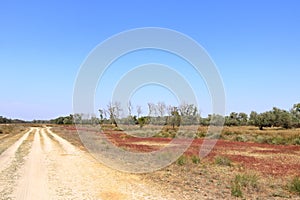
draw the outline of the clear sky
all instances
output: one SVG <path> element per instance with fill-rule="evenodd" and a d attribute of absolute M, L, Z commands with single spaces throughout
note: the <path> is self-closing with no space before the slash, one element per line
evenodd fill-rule
<path fill-rule="evenodd" d="M 216 64 L 223 80 L 227 98 L 226 107 L 227 114 L 232 111 L 249 113 L 252 109 L 260 112 L 268 110 L 275 106 L 285 109 L 291 108 L 294 103 L 300 102 L 300 11 L 300 1 L 256 0 L 201 1 L 196 0 L 178 1 L 171 0 L 131 1 L 78 1 L 74 0 L 58 1 L 28 1 L 0 0 L 0 115 L 12 118 L 19 118 L 27 120 L 38 119 L 48 119 L 63 115 L 69 115 L 72 111 L 72 99 L 74 83 L 81 64 L 93 48 L 107 38 L 122 31 L 143 27 L 161 27 L 173 29 L 189 36 L 195 40 L 205 48 Z M 207 110 L 204 105 L 200 110 Z"/>

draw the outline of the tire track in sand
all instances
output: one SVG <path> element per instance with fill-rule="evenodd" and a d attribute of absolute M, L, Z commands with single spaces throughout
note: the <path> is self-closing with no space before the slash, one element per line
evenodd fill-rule
<path fill-rule="evenodd" d="M 141 199 L 139 200 L 150 199 L 154 200 L 169 199 L 175 199 L 168 197 L 163 197 L 161 193 L 140 180 L 137 176 L 116 171 L 101 164 L 97 161 L 89 154 L 79 149 L 66 140 L 54 133 L 53 133 L 49 127 L 46 132 L 48 133 L 51 139 L 53 150 L 51 154 L 48 154 L 50 163 L 49 163 L 48 168 L 49 188 L 51 192 L 57 200 L 74 199 L 82 200 L 83 199 L 124 200 Z"/>
<path fill-rule="evenodd" d="M 31 150 L 24 165 L 19 172 L 21 176 L 19 180 L 16 188 L 13 195 L 16 199 L 29 200 L 43 200 L 50 199 L 48 192 L 47 181 L 47 173 L 45 163 L 45 156 L 42 151 L 40 137 L 40 128 L 38 128 L 34 134 L 34 138 Z"/>
<path fill-rule="evenodd" d="M 26 158 L 30 151 L 33 139 L 33 128 L 29 133 L 29 135 L 25 136 L 24 140 L 23 141 L 20 145 L 18 144 L 15 145 L 16 149 L 17 149 L 14 154 L 9 156 L 12 160 L 10 163 L 5 163 L 5 168 L 3 164 L 2 166 L 4 169 L 0 172 L 0 199 L 2 200 L 6 200 L 15 199 L 11 197 L 11 196 L 18 182 L 19 176 L 18 172 L 20 168 L 24 165 L 25 161 Z M 13 152 L 15 151 L 11 151 L 11 153 Z"/>
<path fill-rule="evenodd" d="M 24 141 L 19 148 L 16 147 L 22 142 L 17 142 L 12 150 L 19 149 L 15 153 L 15 158 L 10 166 L 4 171 L 0 173 L 3 186 L 0 186 L 0 200 L 14 199 L 29 200 L 67 200 L 65 199 L 84 200 L 94 199 L 96 200 L 107 199 L 112 200 L 151 199 L 155 200 L 168 199 L 175 199 L 163 197 L 159 191 L 151 187 L 145 183 L 135 175 L 122 173 L 109 168 L 99 163 L 88 153 L 79 149 L 63 138 L 52 132 L 50 128 L 32 128 L 29 133 L 24 136 Z"/>
<path fill-rule="evenodd" d="M 52 143 L 50 139 L 45 131 L 45 128 L 44 128 L 42 129 L 41 130 L 41 134 L 43 142 L 43 145 L 42 146 L 45 153 L 48 153 L 52 151 L 53 147 L 52 148 Z"/>

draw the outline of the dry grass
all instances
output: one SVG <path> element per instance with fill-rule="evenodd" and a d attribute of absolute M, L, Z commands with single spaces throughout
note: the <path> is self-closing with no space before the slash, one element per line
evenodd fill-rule
<path fill-rule="evenodd" d="M 250 142 L 264 143 L 273 144 L 280 144 L 285 145 L 289 144 L 296 145 L 300 145 L 300 128 L 295 129 L 286 129 L 274 127 L 270 128 L 264 128 L 264 130 L 260 130 L 256 127 L 252 126 L 233 126 L 231 127 L 225 126 L 222 131 L 221 136 L 220 134 L 220 139 L 231 140 L 229 141 Z M 208 128 L 206 127 L 200 126 L 198 129 L 197 134 L 197 138 L 202 138 L 207 136 L 207 132 Z"/>
<path fill-rule="evenodd" d="M 264 128 L 264 130 L 259 130 L 258 127 L 250 126 L 230 126 L 232 127 L 225 126 L 223 130 L 223 133 L 228 132 L 232 132 L 238 134 L 248 134 L 267 135 L 276 135 L 278 134 L 287 136 L 300 135 L 300 128 L 294 129 L 286 129 L 275 127 L 268 128 Z"/>
<path fill-rule="evenodd" d="M 28 130 L 29 130 L 27 125 L 25 124 L 1 124 L 0 127 L 0 154 L 3 152 L 10 146 L 20 138 L 23 134 L 25 132 Z"/>
<path fill-rule="evenodd" d="M 259 173 L 254 169 L 250 169 L 234 160 L 230 161 L 224 159 L 224 155 L 217 152 L 214 158 L 222 158 L 217 161 L 213 159 L 211 161 L 202 159 L 185 156 L 180 157 L 176 162 L 168 167 L 152 173 L 141 175 L 145 180 L 160 185 L 164 190 L 177 195 L 179 199 L 189 199 L 193 200 L 205 196 L 209 198 L 222 199 L 231 199 L 235 197 L 241 197 L 247 199 L 259 199 L 289 198 L 294 199 L 298 197 L 297 189 L 298 187 L 298 180 L 290 184 L 293 175 L 281 176 L 275 176 Z M 291 142 L 293 138 L 299 138 L 300 134 L 300 129 L 292 129 L 288 130 L 276 128 L 267 128 L 261 131 L 256 127 L 247 126 L 241 127 L 224 127 L 220 138 L 234 141 L 241 140 L 259 142 L 260 138 L 264 142 L 275 142 L 281 140 L 285 142 Z M 61 126 L 54 127 L 54 131 L 77 146 L 81 146 L 79 138 L 75 131 L 67 130 Z M 259 158 L 257 153 L 253 153 L 254 149 L 248 149 L 246 157 L 254 157 Z M 206 133 L 207 127 L 199 126 L 198 133 L 202 132 Z M 298 161 L 300 156 L 292 154 L 294 160 Z M 238 155 L 243 156 L 242 152 L 236 151 L 233 155 Z M 185 129 L 195 130 L 194 127 L 185 127 Z M 276 154 L 269 153 L 273 160 Z M 226 153 L 231 154 L 230 149 L 226 149 Z M 284 160 L 284 162 L 290 162 L 290 160 Z M 236 144 L 243 145 L 241 142 Z"/>

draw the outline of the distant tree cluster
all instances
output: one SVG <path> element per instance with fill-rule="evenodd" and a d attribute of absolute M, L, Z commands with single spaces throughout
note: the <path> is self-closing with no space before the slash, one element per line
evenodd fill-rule
<path fill-rule="evenodd" d="M 69 116 L 61 116 L 50 120 L 50 123 L 55 124 L 62 124 L 67 125 L 76 123 L 77 124 L 100 124 L 100 119 L 96 117 L 85 116 L 84 114 L 73 114 L 75 115 L 70 114 Z"/>
<path fill-rule="evenodd" d="M 257 126 L 261 131 L 265 127 L 280 127 L 288 129 L 289 128 L 300 128 L 300 103 L 296 104 L 288 111 L 274 107 L 272 110 L 261 113 L 259 113 L 252 111 L 249 116 L 244 112 L 239 113 L 233 112 L 224 118 L 223 116 L 212 114 L 205 118 L 201 117 L 198 108 L 192 104 L 183 103 L 178 106 L 167 105 L 163 102 L 153 103 L 147 103 L 148 109 L 147 114 L 143 114 L 142 107 L 138 105 L 134 107 L 129 101 L 127 108 L 128 116 L 123 116 L 122 114 L 124 110 L 121 108 L 121 104 L 117 102 L 110 102 L 106 107 L 99 109 L 99 118 L 95 116 L 86 116 L 83 114 L 76 114 L 63 117 L 59 117 L 50 121 L 51 123 L 60 124 L 110 124 L 115 126 L 122 125 L 137 125 L 141 127 L 151 123 L 153 125 L 168 125 L 174 128 L 183 125 L 201 125 L 205 126 L 212 125 L 219 125 L 224 123 L 225 126 L 243 126 L 248 125 Z M 0 117 L 0 123 L 9 123 L 6 118 Z M 137 115 L 133 115 L 134 109 L 136 114 Z"/>
<path fill-rule="evenodd" d="M 2 116 L 0 116 L 0 124 L 4 124 L 15 123 L 26 123 L 26 121 L 17 119 L 9 119 Z"/>
<path fill-rule="evenodd" d="M 281 127 L 286 129 L 293 128 L 299 128 L 300 126 L 300 103 L 293 105 L 293 108 L 288 111 L 274 107 L 272 110 L 261 113 L 258 114 L 257 112 L 253 111 L 250 113 L 249 118 L 248 118 L 247 114 L 243 113 L 237 113 L 233 112 L 229 114 L 231 115 L 225 117 L 225 125 L 230 126 L 236 126 L 251 125 L 259 127 L 260 130 L 263 130 L 264 127 Z"/>
<path fill-rule="evenodd" d="M 257 126 L 261 130 L 265 127 L 278 127 L 287 128 L 285 129 L 296 127 L 294 128 L 299 128 L 300 126 L 300 103 L 294 105 L 292 109 L 288 111 L 274 107 L 271 111 L 267 111 L 259 114 L 257 112 L 253 111 L 252 111 L 250 115 L 248 124 L 251 125 Z"/>
<path fill-rule="evenodd" d="M 157 125 L 169 125 L 174 128 L 179 126 L 183 124 L 186 125 L 199 124 L 200 115 L 196 106 L 192 104 L 183 103 L 177 107 L 175 106 L 167 105 L 163 102 L 153 103 L 147 103 L 148 109 L 148 113 L 142 116 L 142 107 L 138 105 L 136 107 L 136 111 L 137 115 L 132 115 L 134 108 L 130 101 L 127 107 L 128 115 L 121 117 L 121 113 L 124 113 L 120 105 L 117 101 L 113 103 L 109 103 L 106 108 L 99 109 L 100 117 L 100 123 L 102 124 L 109 123 L 113 125 L 118 126 L 118 124 L 127 125 L 138 125 L 141 127 L 148 124 Z"/>
<path fill-rule="evenodd" d="M 73 124 L 74 122 L 74 120 L 73 115 L 70 115 L 68 116 L 55 118 L 55 119 L 50 120 L 50 123 L 57 124 Z"/>

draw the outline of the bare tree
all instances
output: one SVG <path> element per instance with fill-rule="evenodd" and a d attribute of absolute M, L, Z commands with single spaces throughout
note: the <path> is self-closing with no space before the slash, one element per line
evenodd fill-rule
<path fill-rule="evenodd" d="M 168 105 L 166 109 L 167 111 L 167 115 L 170 116 L 171 116 L 173 110 L 173 106 L 169 105 L 169 107 Z"/>
<path fill-rule="evenodd" d="M 162 117 L 164 116 L 166 108 L 166 104 L 163 102 L 158 102 L 157 105 L 157 109 L 159 113 L 159 116 Z"/>
<path fill-rule="evenodd" d="M 140 105 L 138 105 L 136 106 L 137 112 L 137 117 L 139 118 L 142 112 L 142 109 Z"/>
<path fill-rule="evenodd" d="M 179 106 L 179 109 L 181 116 L 189 116 L 196 115 L 198 111 L 197 107 L 193 104 L 188 104 L 184 102 Z"/>
<path fill-rule="evenodd" d="M 128 114 L 131 118 L 132 114 L 132 109 L 133 107 L 131 101 L 129 101 L 127 107 L 128 105 Z"/>
<path fill-rule="evenodd" d="M 120 104 L 120 102 L 116 102 L 114 103 L 110 102 L 107 106 L 107 110 L 110 117 L 110 119 L 111 123 L 115 125 L 116 127 L 117 125 L 116 119 L 118 119 L 120 115 L 121 109 L 122 111 Z"/>
<path fill-rule="evenodd" d="M 120 102 L 116 102 L 113 104 L 115 108 L 115 117 L 118 119 L 119 118 L 122 111 L 121 103 Z"/>
<path fill-rule="evenodd" d="M 148 103 L 148 109 L 149 111 L 148 116 L 153 116 L 151 115 L 156 116 L 157 113 L 155 104 L 153 103 Z"/>

